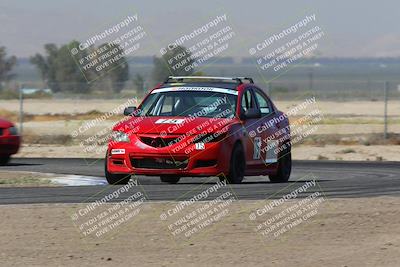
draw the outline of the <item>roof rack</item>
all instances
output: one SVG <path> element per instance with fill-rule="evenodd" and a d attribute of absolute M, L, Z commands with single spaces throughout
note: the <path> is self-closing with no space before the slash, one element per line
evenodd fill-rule
<path fill-rule="evenodd" d="M 194 80 L 192 79 L 207 80 L 218 80 L 235 81 L 240 84 L 244 83 L 243 82 L 243 80 L 247 80 L 248 82 L 253 84 L 254 82 L 252 78 L 246 77 L 220 77 L 200 76 L 169 76 L 165 81 L 164 83 L 169 83 L 171 79 L 172 80 L 175 80 L 181 82 L 183 82 L 184 79 L 189 79 Z"/>

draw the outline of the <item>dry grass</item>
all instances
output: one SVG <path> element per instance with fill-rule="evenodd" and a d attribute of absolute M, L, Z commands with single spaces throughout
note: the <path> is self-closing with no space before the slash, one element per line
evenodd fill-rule
<path fill-rule="evenodd" d="M 375 145 L 400 145 L 400 134 L 394 133 L 389 133 L 387 140 L 383 139 L 383 134 L 370 133 L 372 134 L 366 134 L 362 135 L 356 134 L 319 134 L 311 135 L 301 140 L 298 144 L 307 145 L 317 146 L 330 145 L 362 145 L 366 146 Z"/>
<path fill-rule="evenodd" d="M 64 114 L 34 114 L 24 113 L 24 122 L 39 122 L 58 121 L 81 120 L 93 120 L 106 114 L 96 110 L 91 110 L 85 113 L 71 114 L 66 113 Z M 15 122 L 19 120 L 19 114 L 16 112 L 11 112 L 7 110 L 0 109 L 0 117 L 2 117 Z M 121 115 L 107 116 L 107 120 L 115 121 L 120 120 L 124 117 Z"/>
<path fill-rule="evenodd" d="M 11 121 L 16 121 L 18 120 L 18 116 L 16 112 L 12 112 L 4 109 L 0 109 L 0 117 L 3 118 L 4 118 Z"/>
<path fill-rule="evenodd" d="M 51 182 L 49 178 L 50 178 L 51 175 L 30 172 L 0 171 L 0 187 L 20 187 L 25 186 L 23 187 L 32 186 L 49 186 Z"/>

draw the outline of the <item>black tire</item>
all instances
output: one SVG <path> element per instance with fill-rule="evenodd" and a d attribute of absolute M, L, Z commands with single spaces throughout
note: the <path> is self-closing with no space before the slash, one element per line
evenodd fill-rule
<path fill-rule="evenodd" d="M 0 166 L 5 165 L 7 165 L 10 159 L 10 155 L 6 155 L 8 156 L 1 156 L 0 159 Z"/>
<path fill-rule="evenodd" d="M 278 160 L 278 169 L 276 175 L 270 175 L 269 178 L 271 182 L 276 183 L 281 183 L 288 182 L 288 181 L 290 177 L 292 165 L 291 152 L 290 150 L 285 150 L 282 154 Z"/>
<path fill-rule="evenodd" d="M 107 157 L 106 155 L 105 166 L 105 175 L 107 182 L 111 185 L 124 185 L 128 183 L 131 177 L 131 175 L 129 174 L 113 174 L 109 172 L 108 173 L 107 164 Z"/>
<path fill-rule="evenodd" d="M 237 184 L 241 183 L 244 177 L 246 165 L 246 162 L 242 145 L 238 144 L 233 148 L 233 150 L 231 156 L 229 171 L 229 173 L 226 178 L 227 182 L 231 184 Z"/>
<path fill-rule="evenodd" d="M 177 176 L 170 176 L 164 175 L 166 176 L 162 175 L 164 176 L 160 176 L 160 180 L 165 183 L 174 184 L 178 183 L 181 177 Z"/>

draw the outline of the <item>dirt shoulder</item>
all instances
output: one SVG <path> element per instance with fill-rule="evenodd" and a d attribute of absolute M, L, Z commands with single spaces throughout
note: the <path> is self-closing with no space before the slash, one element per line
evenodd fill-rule
<path fill-rule="evenodd" d="M 159 217 L 172 203 L 160 202 L 144 203 L 140 212 L 131 222 L 116 229 L 117 233 L 110 238 L 86 239 L 72 223 L 70 216 L 78 206 L 72 204 L 32 205 L 8 205 L 0 206 L 1 220 L 0 262 L 15 266 L 130 266 L 139 264 L 141 266 L 241 266 L 245 265 L 250 266 L 400 266 L 400 209 L 400 198 L 392 197 L 373 198 L 343 199 L 328 199 L 318 208 L 318 213 L 308 220 L 284 233 L 277 238 L 266 242 L 260 234 L 255 232 L 248 215 L 256 208 L 265 205 L 266 201 L 238 201 L 231 204 L 229 215 L 214 225 L 208 230 L 192 239 L 182 240 L 172 236 L 166 224 Z"/>

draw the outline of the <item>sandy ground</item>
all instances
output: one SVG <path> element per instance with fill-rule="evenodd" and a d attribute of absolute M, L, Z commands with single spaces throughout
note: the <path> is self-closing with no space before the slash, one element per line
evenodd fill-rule
<path fill-rule="evenodd" d="M 390 197 L 343 199 L 328 199 L 318 207 L 318 212 L 312 217 L 273 239 L 267 239 L 254 229 L 259 220 L 249 221 L 250 212 L 268 203 L 264 201 L 238 201 L 231 204 L 228 215 L 189 238 L 179 238 L 171 234 L 165 221 L 160 220 L 160 215 L 175 204 L 163 202 L 142 204 L 140 212 L 126 223 L 118 226 L 111 237 L 84 237 L 73 224 L 70 217 L 78 206 L 70 204 L 10 205 L 0 206 L 2 217 L 0 221 L 1 247 L 0 266 L 192 266 L 352 266 L 400 266 L 400 209 L 400 198 Z M 293 201 L 290 205 L 297 203 Z"/>
<path fill-rule="evenodd" d="M 323 159 L 332 160 L 369 160 L 374 161 L 378 160 L 391 161 L 400 161 L 400 145 L 375 145 L 371 146 L 355 145 L 333 145 L 317 146 L 299 145 L 293 147 L 292 154 L 293 159 L 298 160 L 319 160 Z M 84 151 L 84 149 L 78 145 L 72 146 L 48 145 L 38 145 L 32 144 L 23 146 L 15 157 L 43 157 L 58 158 L 62 157 L 69 158 L 103 158 L 105 154 L 106 148 L 105 146 L 97 147 L 89 153 Z"/>

